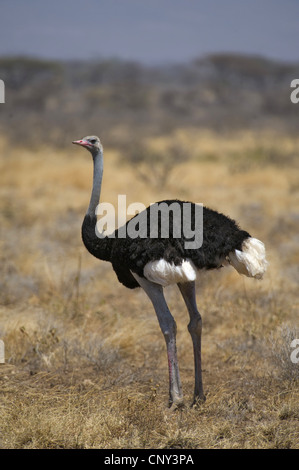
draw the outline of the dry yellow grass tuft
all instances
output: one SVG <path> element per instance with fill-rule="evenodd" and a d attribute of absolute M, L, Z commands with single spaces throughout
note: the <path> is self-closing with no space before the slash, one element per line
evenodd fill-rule
<path fill-rule="evenodd" d="M 163 188 L 147 185 L 138 180 L 134 168 L 117 152 L 107 148 L 105 155 L 105 168 L 102 199 L 117 204 L 117 194 L 127 194 L 127 204 L 137 201 L 147 204 L 166 197 L 177 197 L 203 203 L 237 219 L 242 227 L 266 243 L 270 265 L 265 280 L 260 282 L 241 277 L 231 268 L 215 272 L 202 273 L 198 280 L 198 303 L 203 319 L 203 373 L 207 402 L 197 408 L 186 408 L 170 414 L 167 408 L 168 377 L 164 340 L 151 306 L 142 291 L 130 291 L 119 285 L 109 264 L 94 259 L 85 251 L 80 238 L 80 226 L 89 198 L 92 170 L 90 158 L 81 152 L 59 152 L 46 148 L 37 153 L 13 149 L 7 156 L 5 141 L 0 142 L 1 233 L 0 336 L 6 347 L 6 364 L 0 364 L 1 421 L 0 444 L 2 448 L 142 448 L 186 449 L 211 448 L 299 448 L 298 365 L 290 361 L 292 339 L 298 337 L 298 200 L 299 196 L 298 169 L 295 159 L 283 160 L 298 151 L 298 140 L 280 136 L 250 133 L 231 136 L 218 136 L 210 132 L 180 131 L 172 139 L 194 149 L 189 161 L 172 169 Z M 193 362 L 191 341 L 187 329 L 187 313 L 176 288 L 168 288 L 165 293 L 178 325 L 178 351 L 186 403 L 191 402 L 193 389 Z M 165 137 L 148 144 L 161 149 L 170 142 Z"/>

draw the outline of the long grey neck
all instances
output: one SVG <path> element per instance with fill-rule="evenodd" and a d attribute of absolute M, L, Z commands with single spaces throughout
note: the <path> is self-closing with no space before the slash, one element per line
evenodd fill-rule
<path fill-rule="evenodd" d="M 93 154 L 94 169 L 93 176 L 93 186 L 90 201 L 87 212 L 84 218 L 82 226 L 82 239 L 85 246 L 90 253 L 97 258 L 108 261 L 110 261 L 113 241 L 112 239 L 106 236 L 99 236 L 96 231 L 97 218 L 95 212 L 100 198 L 103 169 L 103 152 L 101 148 L 96 154 Z"/>
<path fill-rule="evenodd" d="M 103 175 L 103 152 L 100 148 L 97 153 L 93 155 L 93 184 L 91 196 L 89 205 L 87 210 L 87 214 L 91 216 L 95 216 L 96 207 L 98 206 L 101 192 L 102 179 Z"/>

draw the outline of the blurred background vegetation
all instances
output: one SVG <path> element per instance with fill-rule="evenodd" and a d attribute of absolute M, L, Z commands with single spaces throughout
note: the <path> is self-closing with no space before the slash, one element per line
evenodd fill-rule
<path fill-rule="evenodd" d="M 0 113 L 0 132 L 16 145 L 35 147 L 43 145 L 66 147 L 73 138 L 93 132 L 100 135 L 107 146 L 120 147 L 126 151 L 131 150 L 135 140 L 141 144 L 143 139 L 167 134 L 178 128 L 208 128 L 220 132 L 224 132 L 250 128 L 259 131 L 268 128 L 292 135 L 297 133 L 299 120 L 297 107 L 290 101 L 290 84 L 293 78 L 299 77 L 299 64 L 280 63 L 260 57 L 229 54 L 215 54 L 186 63 L 162 66 L 146 66 L 136 62 L 129 62 L 118 59 L 90 61 L 51 61 L 22 57 L 0 57 L 0 76 L 6 84 L 6 102 Z"/>

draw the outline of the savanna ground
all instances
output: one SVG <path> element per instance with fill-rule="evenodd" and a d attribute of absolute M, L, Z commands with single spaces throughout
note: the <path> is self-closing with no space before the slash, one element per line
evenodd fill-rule
<path fill-rule="evenodd" d="M 292 339 L 299 338 L 298 317 L 298 210 L 299 198 L 298 167 L 299 139 L 269 132 L 239 132 L 219 135 L 206 130 L 189 129 L 164 138 L 153 139 L 147 144 L 153 153 L 175 143 L 186 149 L 195 149 L 187 161 L 168 166 L 163 178 L 163 161 L 148 161 L 142 165 L 128 161 L 119 149 L 105 148 L 105 167 L 101 200 L 117 204 L 117 194 L 127 194 L 127 204 L 135 201 L 148 203 L 170 197 L 201 202 L 237 219 L 241 226 L 266 244 L 269 268 L 263 282 L 244 278 L 231 268 L 199 274 L 197 284 L 198 303 L 203 319 L 203 376 L 207 401 L 199 407 L 191 408 L 193 388 L 193 357 L 191 340 L 187 330 L 188 314 L 176 287 L 166 289 L 167 300 L 178 325 L 177 343 L 182 382 L 187 407 L 172 413 L 168 409 L 168 376 L 165 343 L 152 307 L 142 290 L 129 291 L 118 283 L 110 265 L 92 258 L 82 246 L 80 228 L 91 190 L 92 162 L 86 151 L 70 146 L 69 150 L 59 151 L 47 147 L 34 151 L 19 148 L 1 139 L 1 282 L 0 286 L 1 314 L 0 337 L 5 341 L 6 363 L 0 365 L 1 399 L 0 444 L 2 448 L 158 448 L 171 449 L 226 448 L 299 448 L 299 365 L 290 360 Z"/>

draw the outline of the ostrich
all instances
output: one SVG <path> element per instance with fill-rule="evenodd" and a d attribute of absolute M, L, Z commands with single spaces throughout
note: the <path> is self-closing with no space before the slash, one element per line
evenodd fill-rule
<path fill-rule="evenodd" d="M 100 198 L 103 170 L 103 148 L 98 136 L 88 136 L 72 143 L 85 148 L 91 153 L 93 160 L 93 185 L 89 205 L 82 226 L 82 240 L 88 251 L 97 258 L 111 262 L 118 279 L 126 287 L 132 289 L 142 287 L 152 303 L 166 343 L 169 374 L 169 407 L 176 408 L 183 405 L 183 396 L 178 364 L 176 346 L 176 323 L 170 312 L 163 293 L 163 287 L 173 284 L 177 284 L 187 308 L 190 319 L 188 326 L 193 345 L 195 379 L 193 404 L 205 400 L 202 380 L 201 359 L 201 346 L 202 320 L 196 304 L 195 281 L 198 270 L 206 269 L 216 269 L 230 263 L 240 274 L 259 279 L 263 278 L 267 266 L 264 244 L 239 228 L 235 221 L 216 211 L 203 207 L 203 238 L 201 247 L 196 249 L 185 249 L 184 236 L 174 237 L 175 222 L 173 218 L 173 226 L 167 238 L 162 236 L 160 226 L 158 236 L 153 239 L 148 232 L 146 237 L 118 237 L 120 228 L 115 231 L 113 237 L 97 233 L 96 228 L 97 221 L 96 210 Z M 177 200 L 167 200 L 163 203 L 169 206 L 175 201 L 181 208 L 184 203 Z M 190 214 L 193 219 L 196 204 L 190 203 L 192 210 Z M 145 215 L 149 220 L 150 205 L 145 211 Z M 169 213 L 169 226 L 171 226 L 171 218 Z"/>

